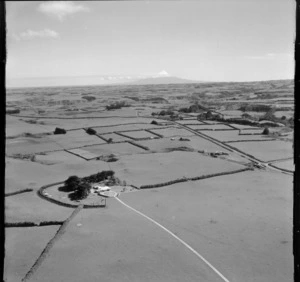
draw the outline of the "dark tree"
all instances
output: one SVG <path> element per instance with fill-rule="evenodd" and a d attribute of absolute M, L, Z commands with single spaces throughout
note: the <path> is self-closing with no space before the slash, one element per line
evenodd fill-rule
<path fill-rule="evenodd" d="M 86 131 L 87 133 L 91 135 L 95 135 L 97 133 L 96 130 L 92 129 L 93 128 L 88 128 Z"/>
<path fill-rule="evenodd" d="M 54 133 L 55 134 L 66 134 L 66 130 L 65 129 L 56 127 Z"/>
<path fill-rule="evenodd" d="M 70 191 L 73 191 L 77 189 L 81 181 L 81 179 L 77 176 L 70 176 L 64 183 L 66 187 L 68 187 Z"/>
<path fill-rule="evenodd" d="M 262 133 L 264 135 L 269 135 L 270 131 L 269 132 L 269 128 L 266 127 L 266 129 L 265 127 Z"/>
<path fill-rule="evenodd" d="M 211 111 L 208 111 L 205 116 L 206 119 L 209 119 L 213 118 L 213 115 Z"/>
<path fill-rule="evenodd" d="M 87 183 L 83 183 L 78 186 L 77 190 L 70 194 L 69 195 L 68 197 L 72 200 L 81 200 L 87 198 L 90 192 L 90 190 L 91 186 Z"/>

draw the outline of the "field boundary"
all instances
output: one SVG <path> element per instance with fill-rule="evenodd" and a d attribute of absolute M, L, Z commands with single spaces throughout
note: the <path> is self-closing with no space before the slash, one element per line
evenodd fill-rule
<path fill-rule="evenodd" d="M 245 136 L 252 135 L 256 135 L 260 136 L 264 134 L 260 133 L 240 133 L 240 131 L 238 135 L 244 136 L 247 135 Z"/>
<path fill-rule="evenodd" d="M 43 191 L 48 188 L 53 186 L 63 184 L 64 182 L 65 181 L 62 181 L 58 182 L 42 186 L 37 192 L 37 195 L 41 198 L 55 204 L 66 207 L 71 208 L 76 208 L 80 206 L 81 206 L 84 208 L 102 208 L 106 207 L 106 199 L 104 205 L 96 205 L 78 204 L 77 205 L 75 204 L 65 203 L 55 199 L 51 198 L 48 197 L 43 194 Z"/>
<path fill-rule="evenodd" d="M 167 186 L 178 183 L 183 182 L 191 181 L 195 181 L 209 178 L 226 175 L 238 173 L 251 170 L 253 169 L 249 168 L 245 168 L 237 170 L 226 172 L 217 173 L 213 174 L 209 174 L 196 177 L 191 177 L 189 178 L 185 177 L 178 179 L 173 180 L 166 182 L 154 184 L 145 185 L 141 185 L 140 188 L 141 189 L 146 189 L 157 188 Z"/>
<path fill-rule="evenodd" d="M 273 163 L 271 164 L 281 162 L 289 160 L 293 160 L 295 158 L 291 157 L 288 157 L 290 158 L 285 158 L 273 160 L 272 160 L 267 163 Z"/>
<path fill-rule="evenodd" d="M 272 164 L 269 164 L 269 166 L 273 167 L 273 168 L 282 170 L 283 171 L 288 173 L 292 173 L 293 175 L 294 171 L 283 168 L 278 167 Z"/>
<path fill-rule="evenodd" d="M 26 274 L 22 280 L 22 282 L 28 281 L 37 270 L 42 263 L 43 262 L 54 245 L 61 237 L 64 234 L 67 227 L 71 220 L 80 212 L 83 207 L 83 205 L 79 205 L 72 213 L 69 218 L 68 217 L 60 227 L 52 239 L 49 241 L 44 249 L 33 265 L 30 269 Z"/>
<path fill-rule="evenodd" d="M 151 129 L 148 129 L 144 131 L 150 132 L 149 133 L 154 135 L 160 138 L 164 138 L 162 137 L 164 136 L 158 133 L 153 132 Z M 164 128 L 159 128 L 162 129 L 169 128 L 171 127 L 166 127 Z M 155 127 L 154 129 L 156 129 Z"/>
<path fill-rule="evenodd" d="M 34 190 L 30 188 L 28 188 L 26 189 L 20 190 L 18 191 L 7 193 L 3 196 L 7 197 L 17 195 L 22 193 L 31 192 Z"/>
<path fill-rule="evenodd" d="M 125 138 L 132 139 L 130 140 L 135 140 L 135 138 L 131 137 L 119 132 L 113 132 L 116 134 Z"/>
<path fill-rule="evenodd" d="M 108 139 L 107 139 L 101 135 L 97 133 L 95 135 L 101 139 L 102 140 L 106 142 L 108 142 Z"/>
<path fill-rule="evenodd" d="M 144 150 L 149 151 L 150 149 L 146 146 L 144 146 L 140 144 L 134 142 L 130 140 L 127 140 L 129 141 L 125 141 L 128 143 L 138 147 Z"/>
<path fill-rule="evenodd" d="M 5 226 L 5 228 L 23 227 L 37 227 L 61 225 L 65 222 L 63 221 L 43 221 L 39 223 L 34 222 L 30 222 L 27 221 L 23 222 L 6 222 L 4 226 Z"/>
<path fill-rule="evenodd" d="M 106 116 L 98 117 L 100 116 L 94 117 L 63 117 L 41 116 L 30 116 L 22 115 L 8 114 L 6 115 L 17 117 L 30 118 L 47 119 L 94 119 L 111 118 L 135 118 L 138 116 Z"/>
<path fill-rule="evenodd" d="M 222 141 L 226 144 L 231 143 L 248 142 L 258 142 L 273 141 L 277 141 L 277 139 L 252 139 L 254 140 L 249 139 L 247 140 L 236 140 L 226 141 Z"/>
<path fill-rule="evenodd" d="M 216 129 L 210 128 L 196 129 L 191 128 L 192 130 L 199 131 L 235 131 L 235 129 L 230 129 L 232 128 L 226 129 Z"/>
<path fill-rule="evenodd" d="M 73 150 L 71 149 L 65 149 L 65 151 L 76 156 L 77 157 L 84 159 L 86 161 L 90 161 L 88 160 L 94 159 L 94 158 L 88 159 L 79 154 L 69 151 L 67 150 Z M 80 148 L 75 148 L 78 149 Z M 94 157 L 96 158 L 98 157 Z"/>

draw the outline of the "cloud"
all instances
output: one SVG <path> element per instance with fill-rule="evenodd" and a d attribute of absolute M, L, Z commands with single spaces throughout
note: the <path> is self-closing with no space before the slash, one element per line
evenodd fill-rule
<path fill-rule="evenodd" d="M 13 34 L 13 38 L 18 41 L 23 40 L 28 40 L 36 38 L 56 38 L 60 35 L 57 32 L 49 29 L 45 29 L 38 31 L 36 31 L 29 29 L 25 31 L 17 35 L 18 34 Z"/>
<path fill-rule="evenodd" d="M 59 20 L 63 20 L 66 16 L 81 12 L 89 11 L 89 9 L 83 5 L 75 3 L 71 1 L 48 1 L 50 2 L 45 2 L 40 4 L 38 7 L 38 11 L 39 11 L 46 14 L 50 16 L 53 16 L 59 19 Z"/>

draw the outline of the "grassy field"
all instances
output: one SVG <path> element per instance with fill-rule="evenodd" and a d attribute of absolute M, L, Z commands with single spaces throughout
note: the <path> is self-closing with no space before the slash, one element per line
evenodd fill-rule
<path fill-rule="evenodd" d="M 72 209 L 55 205 L 40 198 L 35 192 L 29 192 L 13 196 L 6 197 L 5 202 L 5 212 L 6 210 L 5 218 L 6 222 L 12 223 L 19 222 L 33 222 L 37 223 L 45 221 L 62 221 L 66 220 L 68 216 L 70 216 Z"/>
<path fill-rule="evenodd" d="M 229 131 L 207 131 L 203 132 L 204 134 L 220 141 L 226 142 L 231 141 L 254 140 L 265 140 L 272 139 L 272 137 L 271 136 L 261 135 L 239 135 L 239 131 L 237 130 L 231 130 Z"/>
<path fill-rule="evenodd" d="M 172 152 L 168 153 L 143 154 L 132 156 L 125 156 L 121 158 L 119 162 L 113 163 L 110 165 L 117 173 L 118 177 L 133 185 L 137 186 L 162 183 L 184 177 L 194 177 L 223 172 L 231 171 L 243 168 L 242 166 L 234 163 L 229 163 L 224 160 L 208 157 L 192 152 Z"/>
<path fill-rule="evenodd" d="M 285 169 L 290 171 L 294 171 L 295 169 L 294 160 L 292 159 L 284 161 L 276 162 L 272 165 L 278 168 Z"/>
<path fill-rule="evenodd" d="M 165 137 L 182 136 L 190 136 L 194 134 L 185 129 L 177 128 L 166 128 L 164 129 L 155 129 L 150 131 L 154 131 L 152 132 L 159 134 Z"/>
<path fill-rule="evenodd" d="M 145 151 L 144 150 L 131 144 L 127 143 L 117 143 L 115 144 L 109 144 L 99 145 L 84 147 L 84 150 L 89 152 L 97 156 L 99 156 L 109 154 L 121 155 L 132 154 L 137 154 L 142 153 Z"/>
<path fill-rule="evenodd" d="M 111 138 L 113 142 L 122 142 L 127 141 L 132 139 L 116 134 L 117 133 L 107 133 L 105 134 L 101 134 L 101 136 L 107 140 L 109 140 Z"/>
<path fill-rule="evenodd" d="M 253 282 L 264 281 L 293 281 L 292 228 L 292 178 L 281 174 L 260 172 L 245 172 L 238 174 L 218 177 L 199 181 L 182 183 L 137 193 L 124 194 L 121 199 L 131 206 L 151 217 L 185 240 L 205 257 L 231 281 L 249 281 Z"/>
<path fill-rule="evenodd" d="M 140 216 L 122 206 L 114 200 L 110 200 L 109 209 L 93 210 L 84 210 L 72 221 L 63 238 L 56 243 L 48 256 L 46 264 L 42 264 L 30 281 L 72 281 L 76 282 L 83 281 L 88 277 L 92 281 L 97 281 L 101 276 L 101 281 L 109 282 L 118 281 L 165 281 L 169 282 L 178 281 L 199 281 L 199 278 L 209 282 L 222 282 L 207 266 L 197 260 L 194 255 L 163 231 L 145 220 Z"/>
<path fill-rule="evenodd" d="M 202 124 L 204 125 L 186 125 L 190 128 L 194 130 L 233 130 L 232 128 L 224 124 L 219 124 L 213 125 L 215 124 L 208 125 Z"/>
<path fill-rule="evenodd" d="M 293 155 L 293 150 L 292 145 L 294 145 L 290 142 L 278 141 L 268 141 L 264 142 L 248 142 L 234 143 L 230 143 L 232 146 L 251 155 L 252 155 L 256 158 L 263 161 L 269 161 L 282 159 L 292 157 Z"/>
<path fill-rule="evenodd" d="M 131 131 L 123 132 L 122 134 L 129 137 L 134 139 L 149 138 L 157 138 L 157 136 L 146 131 L 140 130 L 142 131 Z"/>
<path fill-rule="evenodd" d="M 4 269 L 3 275 L 4 281 L 9 282 L 21 281 L 21 279 L 25 276 L 27 272 L 35 262 L 37 258 L 41 253 L 48 242 L 55 234 L 58 229 L 58 226 L 49 226 L 41 228 L 39 227 L 23 228 L 5 228 L 5 244 L 6 244 Z"/>
<path fill-rule="evenodd" d="M 68 131 L 66 134 L 54 135 L 49 136 L 49 139 L 58 144 L 61 148 L 66 149 L 74 148 L 91 145 L 100 144 L 105 144 L 106 142 L 94 135 L 90 135 L 86 133 L 83 129 L 79 129 L 81 130 L 76 130 Z"/>
<path fill-rule="evenodd" d="M 49 151 L 62 150 L 62 147 L 58 144 L 53 141 L 55 140 L 52 140 L 46 137 L 37 138 L 27 137 L 20 137 L 22 138 L 12 139 L 7 139 L 6 142 L 6 154 L 10 156 L 16 154 L 29 154 L 43 152 Z"/>

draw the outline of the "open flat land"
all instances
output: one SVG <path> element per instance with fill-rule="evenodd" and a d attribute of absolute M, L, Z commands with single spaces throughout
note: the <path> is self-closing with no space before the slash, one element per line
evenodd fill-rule
<path fill-rule="evenodd" d="M 19 110 L 19 112 L 7 111 L 6 122 L 5 213 L 6 251 L 4 275 L 5 282 L 28 281 L 70 281 L 74 282 L 91 281 L 152 281 L 172 281 L 288 282 L 293 281 L 292 229 L 293 133 L 292 115 L 293 82 L 281 80 L 269 82 L 181 84 L 175 85 L 66 87 L 13 89 L 7 89 L 7 109 Z M 92 200 L 105 199 L 93 193 L 83 200 L 73 200 L 62 184 L 70 176 L 82 177 L 108 170 L 113 170 L 119 182 L 111 187 L 116 197 L 106 198 L 106 206 L 90 208 Z M 125 106 L 110 110 L 105 107 L 121 101 Z M 259 127 L 258 122 L 267 118 L 270 125 Z M 66 129 L 65 134 L 54 134 L 55 128 Z M 276 108 L 275 112 L 261 111 L 269 107 Z M 96 98 L 87 101 L 86 95 Z M 95 129 L 88 134 L 87 128 Z M 261 134 L 268 127 L 268 133 Z"/>

